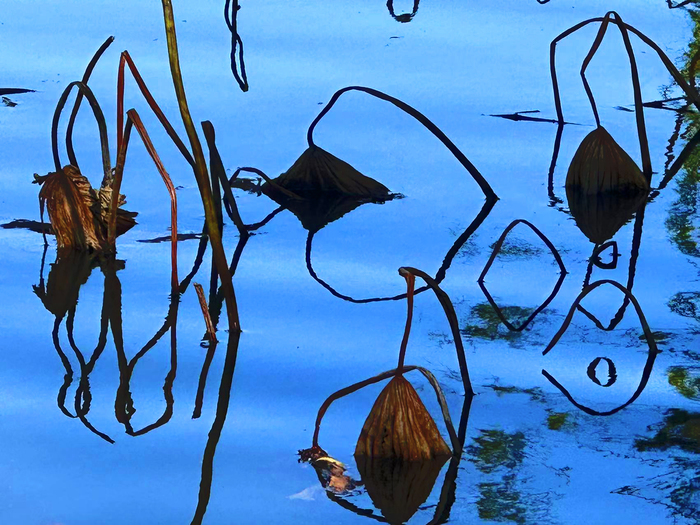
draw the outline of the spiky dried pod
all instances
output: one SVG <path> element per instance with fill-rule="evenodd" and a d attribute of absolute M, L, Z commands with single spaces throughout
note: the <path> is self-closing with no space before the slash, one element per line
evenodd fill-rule
<path fill-rule="evenodd" d="M 440 457 L 448 458 L 453 454 L 440 434 L 436 425 L 412 385 L 401 375 L 396 375 L 381 392 L 363 426 L 355 450 L 355 457 L 392 458 L 408 461 L 429 460 Z"/>
<path fill-rule="evenodd" d="M 603 127 L 600 126 L 586 136 L 575 153 L 568 171 L 566 181 L 566 188 L 575 187 L 581 194 L 599 194 L 605 192 L 649 192 L 649 184 L 642 172 L 632 159 Z"/>

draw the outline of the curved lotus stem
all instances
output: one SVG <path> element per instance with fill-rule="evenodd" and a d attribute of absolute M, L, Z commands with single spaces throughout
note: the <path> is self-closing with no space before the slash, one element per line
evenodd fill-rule
<path fill-rule="evenodd" d="M 632 26 L 620 21 L 618 16 L 618 20 L 609 20 L 614 24 L 622 26 L 628 31 L 633 33 L 656 52 L 662 62 L 679 86 L 694 105 L 700 109 L 700 94 L 694 89 L 689 84 L 661 48 L 644 34 Z M 556 45 L 559 41 L 589 24 L 599 22 L 603 22 L 604 17 L 598 17 L 583 21 L 568 29 L 553 39 L 550 45 L 550 70 L 554 94 L 557 115 L 559 122 L 564 122 L 561 104 L 557 77 L 556 72 L 556 64 L 555 57 Z"/>
<path fill-rule="evenodd" d="M 226 0 L 224 8 L 224 15 L 227 26 L 231 34 L 231 51 L 230 55 L 231 63 L 231 69 L 235 79 L 243 92 L 247 92 L 249 88 L 244 59 L 243 43 L 237 29 L 237 15 L 240 8 L 237 0 Z M 238 70 L 238 63 L 240 63 L 240 74 Z M 238 48 L 238 55 L 236 52 Z"/>
<path fill-rule="evenodd" d="M 307 139 L 309 146 L 314 146 L 313 137 L 313 132 L 316 126 L 323 117 L 327 114 L 343 93 L 350 91 L 357 91 L 362 92 L 391 103 L 417 120 L 442 142 L 470 174 L 478 184 L 488 200 L 497 200 L 498 198 L 484 177 L 453 142 L 431 121 L 421 113 L 406 103 L 396 98 L 375 89 L 361 86 L 350 86 L 339 90 L 333 95 L 328 103 L 314 120 L 310 126 L 307 133 Z"/>
<path fill-rule="evenodd" d="M 612 415 L 622 410 L 634 402 L 641 394 L 645 388 L 652 372 L 655 360 L 659 351 L 650 347 L 648 355 L 638 387 L 629 399 L 621 405 L 613 409 L 606 411 L 597 411 L 576 401 L 566 388 L 561 385 L 554 377 L 545 370 L 542 370 L 542 374 L 556 387 L 560 390 L 569 401 L 580 410 L 590 415 L 597 416 L 607 416 Z"/>
<path fill-rule="evenodd" d="M 91 89 L 85 84 L 79 81 L 73 81 L 64 90 L 58 102 L 54 112 L 51 131 L 52 150 L 55 167 L 57 172 L 62 169 L 58 148 L 58 126 L 61 114 L 72 88 L 76 87 L 87 99 L 93 111 L 99 129 L 102 159 L 104 175 L 111 173 L 111 167 L 107 129 L 104 116 L 99 104 Z"/>
<path fill-rule="evenodd" d="M 75 122 L 83 97 L 82 92 L 78 91 L 66 130 L 65 138 L 66 146 L 66 150 L 70 163 L 76 167 L 79 167 L 75 154 L 72 141 L 72 135 Z M 114 36 L 110 36 L 105 41 L 98 49 L 88 64 L 81 80 L 83 84 L 87 85 L 90 77 L 98 61 L 106 50 L 114 40 Z"/>
<path fill-rule="evenodd" d="M 403 367 L 387 371 L 373 377 L 346 387 L 330 395 L 323 403 L 318 411 L 312 443 L 312 447 L 318 447 L 318 441 L 322 419 L 330 406 L 333 402 L 365 387 L 407 372 L 418 370 L 426 377 L 435 391 L 439 402 L 445 423 L 453 448 L 453 455 L 460 455 L 462 450 L 462 446 L 456 433 L 451 419 L 447 405 L 446 400 L 437 380 L 431 372 L 424 368 L 413 365 Z"/>
<path fill-rule="evenodd" d="M 222 241 L 221 230 L 218 226 L 215 207 L 212 196 L 208 172 L 200 140 L 198 136 L 188 107 L 180 65 L 173 9 L 171 0 L 162 0 L 163 12 L 171 73 L 182 120 L 188 136 L 194 159 L 194 171 L 205 213 L 214 264 L 219 275 L 227 307 L 227 313 L 230 330 L 241 331 L 236 298 L 228 263 Z"/>
<path fill-rule="evenodd" d="M 110 246 L 114 246 L 116 235 L 116 225 L 119 196 L 131 127 L 132 123 L 136 128 L 164 183 L 170 196 L 171 209 L 171 280 L 173 291 L 177 290 L 179 283 L 177 269 L 177 198 L 176 191 L 171 179 L 161 161 L 136 110 L 132 109 L 127 112 L 127 122 L 118 157 L 112 187 L 109 222 L 108 227 L 108 241 Z"/>
<path fill-rule="evenodd" d="M 407 318 L 403 337 L 400 348 L 397 370 L 401 371 L 403 368 L 405 359 L 405 355 L 410 333 L 412 323 L 413 311 L 415 280 L 415 275 L 407 272 L 404 276 L 407 283 Z"/>
<path fill-rule="evenodd" d="M 434 292 L 444 311 L 451 329 L 461 373 L 462 380 L 466 396 L 472 396 L 474 394 L 469 375 L 465 353 L 459 329 L 458 320 L 453 306 L 447 294 L 438 286 L 437 282 L 424 272 L 415 268 L 409 267 L 401 267 L 398 272 L 402 275 L 406 272 L 421 277 Z"/>
<path fill-rule="evenodd" d="M 611 280 L 600 280 L 585 287 L 584 289 L 575 300 L 570 309 L 562 325 L 543 352 L 544 356 L 555 346 L 566 331 L 570 324 L 574 314 L 581 301 L 593 290 L 605 284 L 609 284 L 619 289 L 633 305 L 638 315 L 646 339 L 652 353 L 658 353 L 659 351 L 643 312 L 637 300 L 628 289 L 615 281 Z"/>

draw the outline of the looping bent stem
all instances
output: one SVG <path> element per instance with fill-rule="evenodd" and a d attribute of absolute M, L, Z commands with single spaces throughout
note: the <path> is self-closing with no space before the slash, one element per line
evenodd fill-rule
<path fill-rule="evenodd" d="M 83 96 L 81 92 L 78 92 L 68 123 L 65 136 L 66 150 L 70 164 L 79 168 L 76 156 L 73 148 L 72 135 L 74 126 Z M 114 40 L 114 36 L 109 36 L 98 49 L 88 64 L 81 80 L 83 84 L 87 85 L 90 77 L 98 61 L 106 50 Z"/>
<path fill-rule="evenodd" d="M 215 207 L 212 196 L 208 173 L 202 147 L 189 111 L 180 67 L 173 11 L 171 0 L 162 0 L 167 43 L 171 73 L 181 115 L 192 149 L 194 161 L 194 171 L 203 204 L 215 266 L 219 275 L 227 306 L 227 312 L 230 330 L 237 332 L 241 330 L 233 284 L 221 238 L 221 232 L 217 222 Z"/>
<path fill-rule="evenodd" d="M 256 168 L 252 167 L 240 167 L 234 172 L 233 176 L 229 179 L 229 183 L 230 182 L 237 178 L 240 172 L 243 171 L 253 173 L 259 176 L 269 184 L 277 191 L 292 199 L 299 200 L 304 200 L 302 197 L 291 191 L 279 185 L 272 179 L 262 171 Z"/>
<path fill-rule="evenodd" d="M 73 87 L 76 87 L 87 99 L 93 111 L 99 129 L 103 169 L 104 173 L 103 176 L 107 176 L 111 171 L 108 137 L 106 122 L 102 111 L 98 102 L 91 89 L 85 84 L 79 81 L 74 81 L 67 86 L 60 97 L 55 110 L 52 122 L 51 136 L 53 157 L 56 171 L 62 170 L 58 147 L 58 126 L 60 117 L 68 97 Z"/>
<path fill-rule="evenodd" d="M 313 137 L 313 133 L 316 126 L 323 117 L 327 114 L 343 93 L 350 91 L 357 91 L 362 92 L 391 103 L 414 118 L 424 126 L 437 138 L 443 143 L 475 180 L 488 200 L 497 200 L 498 198 L 491 187 L 483 176 L 461 151 L 436 125 L 420 112 L 404 102 L 396 98 L 375 89 L 361 86 L 349 86 L 339 90 L 333 95 L 328 103 L 314 120 L 310 126 L 307 133 L 307 139 L 309 146 L 314 146 Z"/>
<path fill-rule="evenodd" d="M 124 73 L 125 65 L 128 66 L 136 83 L 151 109 L 154 113 L 169 136 L 188 163 L 194 167 L 194 159 L 160 108 L 147 87 L 140 74 L 135 64 L 127 51 L 123 51 L 121 55 L 118 72 L 117 91 L 117 148 L 118 150 L 123 138 L 123 130 L 124 112 L 123 108 L 124 94 Z"/>
<path fill-rule="evenodd" d="M 585 287 L 584 289 L 575 300 L 570 309 L 562 325 L 543 352 L 545 356 L 558 342 L 566 331 L 570 324 L 574 314 L 581 301 L 591 292 L 595 289 L 605 284 L 609 284 L 619 289 L 633 305 L 640 320 L 644 335 L 651 352 L 655 354 L 659 352 L 652 332 L 641 308 L 637 300 L 629 290 L 615 281 L 609 280 L 600 280 Z"/>
<path fill-rule="evenodd" d="M 226 0 L 224 8 L 224 15 L 227 26 L 231 34 L 231 51 L 230 55 L 231 63 L 231 69 L 235 79 L 243 92 L 248 92 L 249 86 L 245 66 L 243 46 L 243 42 L 237 30 L 237 15 L 240 8 L 237 0 Z M 240 63 L 240 75 L 238 72 L 238 63 Z M 238 47 L 238 55 L 235 53 Z"/>
<path fill-rule="evenodd" d="M 398 272 L 402 275 L 406 272 L 422 278 L 434 292 L 444 311 L 451 329 L 461 373 L 462 380 L 466 396 L 473 396 L 474 392 L 472 387 L 468 370 L 467 362 L 459 328 L 458 320 L 453 306 L 448 296 L 439 286 L 436 281 L 424 272 L 415 268 L 409 267 L 401 267 Z"/>
<path fill-rule="evenodd" d="M 320 432 L 320 426 L 323 418 L 328 409 L 333 402 L 365 387 L 379 382 L 385 379 L 391 378 L 415 370 L 419 370 L 427 379 L 435 391 L 439 402 L 445 423 L 453 448 L 453 455 L 458 456 L 462 451 L 462 447 L 457 434 L 454 429 L 447 405 L 446 400 L 437 380 L 431 372 L 424 368 L 413 365 L 403 367 L 387 371 L 368 379 L 356 383 L 347 387 L 343 388 L 332 394 L 325 400 L 318 411 L 312 443 L 312 447 L 318 447 L 318 440 Z"/>
<path fill-rule="evenodd" d="M 177 270 L 177 200 L 176 191 L 171 179 L 158 155 L 138 114 L 134 108 L 127 112 L 127 124 L 126 128 L 130 130 L 131 124 L 136 128 L 164 183 L 169 194 L 171 205 L 171 282 L 174 293 L 179 287 L 179 282 Z M 117 169 L 115 173 L 112 190 L 108 231 L 108 241 L 110 246 L 114 246 L 116 235 L 116 222 L 120 188 L 122 182 L 124 165 L 128 143 L 128 133 L 123 137 L 122 146 L 119 153 Z"/>

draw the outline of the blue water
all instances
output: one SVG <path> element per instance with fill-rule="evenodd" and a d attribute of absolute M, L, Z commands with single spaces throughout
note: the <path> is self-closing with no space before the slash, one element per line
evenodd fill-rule
<path fill-rule="evenodd" d="M 389 104 L 360 93 L 344 94 L 314 133 L 317 144 L 404 197 L 381 205 L 365 204 L 313 235 L 312 270 L 336 292 L 357 299 L 394 296 L 406 290 L 397 268 L 412 265 L 432 275 L 444 268 L 442 286 L 455 305 L 475 391 L 448 521 L 455 523 L 698 523 L 699 435 L 693 424 L 674 430 L 684 441 L 646 450 L 639 440 L 654 438 L 673 408 L 697 413 L 698 369 L 698 257 L 689 247 L 697 243 L 697 195 L 683 170 L 646 208 L 632 288 L 661 349 L 644 390 L 634 403 L 611 416 L 596 416 L 577 409 L 541 372 L 544 368 L 578 403 L 603 413 L 624 404 L 638 388 L 649 352 L 632 305 L 614 331 L 601 331 L 579 311 L 556 348 L 542 355 L 581 290 L 593 246 L 566 212 L 565 176 L 571 157 L 595 123 L 577 72 L 596 32 L 590 27 L 558 46 L 557 62 L 566 120 L 580 125 L 565 126 L 554 177 L 554 193 L 564 202 L 551 207 L 546 183 L 558 126 L 543 122 L 517 122 L 489 116 L 539 109 L 541 118 L 556 119 L 549 75 L 549 42 L 575 23 L 613 9 L 659 44 L 679 67 L 692 36 L 692 21 L 686 9 L 668 9 L 665 1 L 504 0 L 500 2 L 425 1 L 409 24 L 392 20 L 383 1 L 242 3 L 238 18 L 251 90 L 241 93 L 229 69 L 230 36 L 223 19 L 223 2 L 174 4 L 183 72 L 194 121 L 211 120 L 228 174 L 240 166 L 255 166 L 273 177 L 287 170 L 306 148 L 306 128 L 336 90 L 348 85 L 372 86 L 407 102 L 436 123 L 482 173 L 500 198 L 476 232 L 445 262 L 446 256 L 483 207 L 483 193 L 446 148 L 421 125 Z M 203 523 L 359 523 L 371 518 L 355 514 L 328 498 L 311 465 L 298 463 L 297 450 L 310 447 L 318 407 L 335 390 L 395 367 L 407 308 L 404 300 L 358 304 L 337 298 L 310 276 L 304 257 L 308 231 L 286 210 L 254 233 L 243 250 L 234 280 L 243 329 L 231 389 L 220 391 L 228 334 L 225 314 L 218 323 L 219 344 L 208 372 L 201 417 L 191 418 L 207 349 L 200 344 L 206 327 L 192 286 L 179 300 L 176 369 L 172 368 L 169 332 L 136 363 L 130 385 L 136 431 L 158 420 L 166 409 L 163 381 L 174 371 L 172 418 L 143 436 L 129 436 L 114 414 L 120 378 L 118 355 L 111 333 L 89 379 L 92 401 L 87 418 L 113 445 L 58 409 L 57 398 L 67 372 L 51 341 L 54 318 L 31 289 L 40 283 L 43 247 L 41 235 L 21 229 L 0 229 L 0 449 L 0 522 L 36 525 L 191 523 L 201 497 L 202 463 L 210 429 L 226 417 L 213 461 L 213 481 Z M 0 222 L 39 218 L 33 174 L 52 171 L 50 128 L 54 105 L 67 83 L 80 77 L 93 52 L 109 34 L 117 37 L 89 80 L 107 119 L 113 158 L 115 145 L 116 79 L 119 50 L 128 49 L 157 101 L 184 138 L 170 77 L 160 3 L 104 2 L 10 2 L 0 12 L 1 86 L 31 88 L 37 92 L 10 96 L 16 107 L 0 106 Z M 140 224 L 118 239 L 119 278 L 125 354 L 131 360 L 163 324 L 170 305 L 170 243 L 146 244 L 138 241 L 168 235 L 169 206 L 165 189 L 137 136 L 133 134 L 122 189 Z M 500 233 L 515 218 L 531 221 L 557 248 L 568 270 L 558 294 L 526 329 L 516 334 L 500 324 L 476 282 Z M 522 224 L 514 229 L 484 283 L 506 316 L 541 305 L 561 275 L 546 246 Z M 418 294 L 406 362 L 430 368 L 441 384 L 456 425 L 465 399 L 450 329 L 434 294 Z M 603 124 L 637 163 L 641 163 L 633 113 L 614 109 L 634 105 L 628 67 L 619 35 L 611 29 L 588 72 Z M 204 216 L 193 176 L 129 79 L 125 104 L 138 110 L 178 190 L 179 232 L 201 233 Z M 373 385 L 334 404 L 323 421 L 320 445 L 359 477 L 352 457 L 358 434 L 383 385 Z M 88 360 L 98 340 L 106 276 L 96 267 L 80 290 L 75 320 L 75 343 Z M 652 186 L 659 184 L 677 113 L 647 108 L 645 114 L 654 171 Z M 74 135 L 83 173 L 97 186 L 101 167 L 96 127 L 86 106 L 82 109 Z M 654 53 L 634 39 L 644 101 L 658 100 L 672 80 Z M 620 254 L 617 270 L 594 269 L 589 281 L 611 278 L 627 286 L 635 220 L 615 234 Z M 581 303 L 607 325 L 623 302 L 620 292 L 602 286 Z M 278 206 L 267 198 L 236 190 L 237 205 L 246 224 L 260 221 Z M 58 339 L 74 373 L 64 404 L 71 414 L 81 369 L 63 321 Z M 598 356 L 614 361 L 618 381 L 605 389 L 588 379 L 587 366 Z M 409 523 L 429 523 L 440 504 L 446 463 L 430 495 Z M 446 437 L 435 396 L 419 373 L 407 374 Z M 180 279 L 193 268 L 198 240 L 178 243 Z M 363 488 L 339 498 L 381 517 Z M 686 222 L 689 244 L 681 245 L 669 224 L 680 213 Z M 224 239 L 229 258 L 240 239 L 227 218 Z M 211 263 L 208 251 L 195 279 L 208 291 Z M 45 282 L 56 258 L 55 242 L 50 236 L 43 276 Z M 676 156 L 690 137 L 681 136 L 671 151 Z M 677 368 L 685 371 L 687 389 L 679 388 Z M 217 414 L 217 400 L 229 398 L 228 410 Z M 397 12 L 410 11 L 413 2 L 394 3 Z M 607 375 L 602 363 L 597 373 L 604 385 Z"/>

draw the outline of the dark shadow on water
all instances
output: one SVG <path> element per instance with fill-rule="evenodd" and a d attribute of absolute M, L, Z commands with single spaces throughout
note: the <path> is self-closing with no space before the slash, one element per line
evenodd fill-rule
<path fill-rule="evenodd" d="M 513 221 L 506 227 L 496 243 L 490 256 L 477 281 L 483 293 L 501 321 L 510 331 L 519 332 L 523 330 L 534 320 L 536 316 L 548 306 L 558 293 L 562 285 L 567 273 L 565 266 L 557 250 L 551 242 L 541 231 L 528 221 L 521 219 Z M 511 230 L 519 224 L 523 224 L 527 226 L 540 238 L 550 251 L 560 270 L 558 279 L 552 291 L 541 305 L 534 310 L 520 325 L 514 326 L 506 317 L 503 311 L 497 304 L 489 292 L 484 282 L 489 271 L 493 263 L 500 252 L 507 237 Z"/>
<path fill-rule="evenodd" d="M 633 305 L 641 324 L 648 347 L 647 359 L 641 374 L 640 381 L 635 391 L 628 400 L 614 409 L 603 411 L 596 410 L 576 401 L 566 388 L 557 381 L 553 376 L 543 369 L 542 373 L 554 386 L 558 388 L 573 405 L 587 414 L 597 416 L 609 416 L 622 410 L 634 402 L 641 395 L 649 380 L 657 356 L 659 352 L 654 336 L 647 322 L 640 305 L 630 291 L 615 281 L 607 280 L 601 280 L 586 286 L 573 303 L 561 327 L 543 352 L 543 356 L 553 349 L 567 330 L 582 300 L 589 294 L 601 286 L 607 284 L 612 285 L 625 294 L 625 295 Z M 611 386 L 617 377 L 617 372 L 613 363 L 610 359 L 601 357 L 596 359 L 587 367 L 587 373 L 593 382 L 603 387 Z M 606 384 L 602 384 L 596 375 L 595 370 L 601 361 L 605 361 L 608 365 L 608 374 L 609 378 Z"/>
<path fill-rule="evenodd" d="M 403 23 L 407 23 L 411 21 L 415 16 L 419 8 L 420 0 L 413 0 L 413 6 L 411 12 L 401 13 L 397 15 L 394 8 L 394 0 L 388 0 L 386 5 L 390 15 L 398 22 Z"/>
<path fill-rule="evenodd" d="M 451 265 L 454 258 L 462 247 L 484 222 L 495 205 L 496 201 L 486 200 L 478 214 L 469 226 L 460 234 L 446 254 L 440 267 L 436 273 L 434 279 L 438 284 L 444 280 L 447 272 Z M 350 302 L 359 304 L 375 302 L 401 300 L 407 297 L 405 293 L 393 296 L 365 298 L 355 298 L 337 291 L 334 287 L 319 277 L 313 267 L 311 255 L 312 251 L 312 242 L 316 232 L 309 231 L 306 244 L 306 260 L 307 268 L 311 277 L 332 294 L 339 298 Z M 421 293 L 428 289 L 428 285 L 416 289 L 416 293 Z"/>

